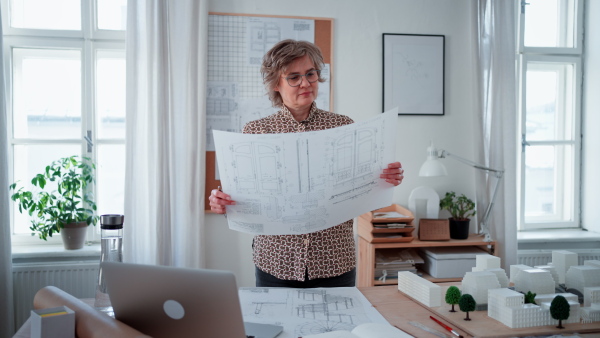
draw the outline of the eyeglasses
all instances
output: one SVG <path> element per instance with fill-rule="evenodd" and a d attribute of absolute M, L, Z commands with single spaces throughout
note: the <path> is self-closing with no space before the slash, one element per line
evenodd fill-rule
<path fill-rule="evenodd" d="M 297 74 L 295 74 L 285 77 L 288 83 L 291 87 L 295 87 L 299 86 L 302 82 L 302 77 L 306 77 L 306 78 L 309 83 L 313 83 L 317 81 L 318 81 L 320 74 L 320 70 L 310 70 L 310 71 L 303 75 Z"/>

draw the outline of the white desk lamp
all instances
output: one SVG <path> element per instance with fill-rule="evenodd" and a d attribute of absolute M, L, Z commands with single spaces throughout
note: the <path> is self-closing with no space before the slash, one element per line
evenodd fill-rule
<path fill-rule="evenodd" d="M 492 198 L 481 221 L 481 225 L 480 234 L 484 235 L 484 241 L 491 241 L 491 237 L 489 230 L 488 220 L 496 198 L 499 185 L 503 177 L 505 169 L 493 169 L 450 153 L 442 149 L 436 149 L 432 143 L 427 150 L 427 159 L 420 169 L 419 176 L 423 177 L 442 176 L 447 176 L 447 171 L 444 165 L 438 159 L 449 157 L 456 159 L 458 161 L 480 170 L 484 170 L 498 178 L 493 190 Z"/>

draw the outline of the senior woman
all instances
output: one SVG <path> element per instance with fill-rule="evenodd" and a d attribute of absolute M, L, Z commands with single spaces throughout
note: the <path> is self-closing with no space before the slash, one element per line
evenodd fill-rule
<path fill-rule="evenodd" d="M 355 267 L 356 261 L 352 219 L 330 228 L 302 235 L 256 235 L 253 242 L 253 261 L 255 265 L 256 287 L 295 287 L 299 288 L 355 286 Z M 324 63 L 321 52 L 317 46 L 306 41 L 284 40 L 275 45 L 264 55 L 261 70 L 263 80 L 273 106 L 281 108 L 278 112 L 267 117 L 247 123 L 243 129 L 243 133 L 259 134 L 272 133 L 289 133 L 311 131 L 333 128 L 353 123 L 349 117 L 321 110 L 315 104 L 319 83 L 326 81 L 319 75 Z M 211 210 L 216 213 L 225 214 L 227 206 L 236 204 L 227 194 L 215 189 L 209 198 Z M 403 170 L 399 161 L 388 165 L 380 177 L 396 187 L 403 181 Z"/>

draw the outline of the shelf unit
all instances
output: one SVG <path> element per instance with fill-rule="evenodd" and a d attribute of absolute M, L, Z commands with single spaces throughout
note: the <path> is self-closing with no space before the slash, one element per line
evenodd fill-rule
<path fill-rule="evenodd" d="M 439 247 L 453 247 L 468 246 L 479 247 L 485 250 L 491 254 L 495 254 L 495 242 L 485 242 L 482 236 L 474 234 L 470 234 L 468 239 L 462 240 L 457 240 L 451 239 L 447 241 L 422 241 L 416 238 L 410 241 L 398 242 L 374 242 L 373 237 L 369 238 L 368 231 L 369 227 L 374 231 L 378 231 L 381 229 L 374 229 L 370 220 L 372 219 L 372 213 L 367 213 L 358 217 L 358 254 L 357 277 L 357 286 L 361 287 L 381 285 L 390 285 L 397 284 L 397 279 L 388 279 L 384 282 L 375 280 L 375 259 L 377 250 L 388 249 L 424 248 Z M 433 282 L 459 282 L 463 278 L 434 278 L 421 271 L 418 272 L 423 273 L 423 277 Z"/>

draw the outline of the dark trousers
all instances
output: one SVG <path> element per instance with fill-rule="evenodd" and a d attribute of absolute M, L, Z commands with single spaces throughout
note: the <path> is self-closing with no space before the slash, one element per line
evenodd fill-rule
<path fill-rule="evenodd" d="M 305 274 L 305 281 L 287 280 L 282 280 L 255 267 L 256 287 L 278 287 L 301 288 L 335 287 L 354 287 L 355 283 L 356 269 L 354 268 L 348 272 L 338 276 L 327 278 L 321 278 L 310 280 L 308 278 L 308 273 L 306 269 Z"/>

